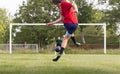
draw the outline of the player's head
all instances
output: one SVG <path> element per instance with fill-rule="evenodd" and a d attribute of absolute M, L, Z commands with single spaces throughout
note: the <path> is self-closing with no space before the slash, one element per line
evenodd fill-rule
<path fill-rule="evenodd" d="M 58 39 L 61 39 L 60 35 L 59 37 L 58 35 Z"/>
<path fill-rule="evenodd" d="M 62 0 L 52 0 L 52 3 L 56 5 L 60 3 L 61 3 Z"/>

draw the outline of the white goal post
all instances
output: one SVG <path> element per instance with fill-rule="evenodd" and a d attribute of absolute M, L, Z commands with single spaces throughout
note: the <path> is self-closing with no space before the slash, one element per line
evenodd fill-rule
<path fill-rule="evenodd" d="M 9 53 L 12 54 L 12 27 L 15 25 L 27 25 L 25 26 L 30 25 L 44 25 L 45 26 L 47 24 L 43 23 L 10 23 L 10 35 L 9 39 L 10 37 L 9 41 L 10 39 L 9 44 Z M 103 26 L 104 32 L 104 54 L 106 54 L 106 23 L 81 23 L 78 25 L 87 25 L 85 26 L 89 25 L 96 26 L 94 25 L 99 25 Z M 60 23 L 56 24 L 54 25 L 64 25 Z"/>

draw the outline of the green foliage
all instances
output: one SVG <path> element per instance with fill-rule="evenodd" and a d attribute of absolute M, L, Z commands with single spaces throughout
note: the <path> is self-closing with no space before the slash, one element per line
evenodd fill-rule
<path fill-rule="evenodd" d="M 27 4 L 26 5 L 24 1 L 23 4 L 23 5 L 19 7 L 19 12 L 15 14 L 15 20 L 14 18 L 13 22 L 20 23 L 46 23 L 51 21 L 54 20 L 60 16 L 58 15 L 59 13 L 58 9 L 52 5 L 51 1 L 45 0 L 29 0 Z M 21 30 L 22 32 L 21 33 L 17 33 L 17 34 L 14 40 L 14 43 L 25 43 L 23 42 L 32 43 L 38 43 L 41 47 L 42 45 L 51 44 L 49 43 L 53 42 L 54 38 L 54 35 L 56 38 L 57 33 L 56 35 L 54 34 L 57 30 L 57 29 L 50 27 L 52 28 L 50 28 L 46 26 L 25 26 L 23 27 L 22 25 Z M 16 28 L 17 27 L 13 28 L 16 29 Z"/>
<path fill-rule="evenodd" d="M 84 0 L 77 0 L 77 3 L 79 11 L 80 12 L 78 16 L 79 23 L 99 23 L 103 22 L 102 19 L 103 15 L 104 16 L 102 12 L 100 10 L 94 9 L 93 8 L 93 4 L 91 4 L 93 3 L 89 4 Z M 80 26 L 80 30 L 81 32 L 86 31 L 84 29 L 88 26 Z M 97 26 L 93 28 L 98 29 L 98 33 L 100 31 L 101 27 L 102 26 Z"/>
<path fill-rule="evenodd" d="M 0 43 L 7 43 L 9 38 L 8 39 L 9 31 L 9 18 L 8 20 L 6 9 L 4 9 L 0 8 Z"/>
<path fill-rule="evenodd" d="M 78 0 L 77 3 L 79 12 L 78 17 L 79 22 L 82 23 L 88 23 L 92 20 L 91 19 L 92 14 L 91 16 L 92 12 L 92 6 L 87 4 L 84 0 Z"/>
<path fill-rule="evenodd" d="M 38 43 L 40 47 L 42 47 L 50 44 L 54 42 L 56 41 L 54 40 L 58 37 L 56 36 L 61 36 L 61 38 L 64 32 L 64 31 L 62 26 L 57 27 L 59 26 L 53 26 L 49 27 L 45 26 L 21 26 L 21 32 L 17 32 L 15 37 L 14 38 L 14 43 L 26 43 L 24 42 L 29 43 L 34 43 L 32 44 L 36 43 L 34 44 Z"/>
<path fill-rule="evenodd" d="M 107 23 L 107 28 L 110 34 L 114 36 L 116 33 L 117 28 L 118 28 L 116 24 L 118 22 L 120 22 L 120 17 L 119 19 L 120 15 L 120 0 L 108 0 L 109 4 L 110 7 L 111 5 L 111 8 L 109 10 L 105 9 L 107 10 L 103 10 L 104 14 L 103 21 Z M 103 4 L 107 2 L 106 0 L 99 0 L 101 4 Z M 105 2 L 102 2 L 103 1 Z"/>
<path fill-rule="evenodd" d="M 110 5 L 114 5 L 118 7 L 119 9 L 120 4 L 120 0 L 109 0 Z"/>
<path fill-rule="evenodd" d="M 21 23 L 25 23 L 23 22 L 30 23 L 45 23 L 53 20 L 58 17 L 58 12 L 60 12 L 56 9 L 58 8 L 53 7 L 52 3 L 50 1 L 46 0 L 29 0 L 27 4 L 26 5 L 24 1 L 23 4 L 23 5 L 19 7 L 19 12 L 15 14 L 15 16 L 16 18 L 12 21 L 18 23 L 18 22 Z M 53 12 L 54 11 L 56 12 Z"/>
<path fill-rule="evenodd" d="M 51 2 L 52 1 L 46 0 L 28 0 L 28 3 L 23 2 L 22 6 L 19 7 L 19 11 L 15 14 L 15 19 L 13 19 L 13 22 L 16 23 L 46 23 L 54 20 L 59 17 L 59 12 L 58 8 L 55 7 Z M 108 25 L 107 28 L 108 32 L 106 33 L 108 34 L 107 36 L 115 35 L 116 27 L 115 22 L 119 21 L 119 14 L 118 9 L 114 9 L 110 11 L 102 11 L 95 9 L 93 9 L 93 5 L 92 4 L 88 4 L 85 0 L 76 0 L 76 1 L 79 11 L 78 17 L 79 23 L 101 23 L 106 22 L 112 25 Z M 62 36 L 65 32 L 62 27 L 51 27 L 51 28 L 44 26 L 45 27 L 41 26 L 23 26 L 21 27 L 21 31 L 20 33 L 16 33 L 16 37 L 14 37 L 14 43 L 25 43 L 23 42 L 32 43 L 38 43 L 40 46 L 52 43 L 57 37 L 58 36 Z M 102 36 L 101 31 L 102 27 L 100 26 L 96 26 L 90 30 L 87 31 L 92 31 L 92 32 L 93 33 L 97 33 L 97 35 Z M 86 26 L 80 26 L 80 27 L 76 33 L 76 35 L 79 35 L 79 29 L 82 33 Z M 14 26 L 13 28 L 13 32 L 17 32 L 14 30 L 20 26 Z M 101 4 L 106 3 L 106 0 L 102 0 L 104 1 L 101 1 Z M 111 4 L 116 4 L 112 2 L 111 2 Z M 87 34 L 88 34 L 88 32 L 84 32 Z M 93 32 L 94 31 L 95 29 L 95 32 Z"/>

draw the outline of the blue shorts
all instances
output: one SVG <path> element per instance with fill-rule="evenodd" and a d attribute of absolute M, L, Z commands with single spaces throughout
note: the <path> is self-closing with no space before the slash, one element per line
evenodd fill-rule
<path fill-rule="evenodd" d="M 66 35 L 69 36 L 70 36 L 74 33 L 78 26 L 78 24 L 68 24 L 64 23 L 64 26 L 66 30 Z"/>

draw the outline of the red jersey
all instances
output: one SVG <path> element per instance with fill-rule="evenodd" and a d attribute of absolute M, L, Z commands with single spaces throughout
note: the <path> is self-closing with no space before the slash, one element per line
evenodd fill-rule
<path fill-rule="evenodd" d="M 63 17 L 63 23 L 74 24 L 78 24 L 78 20 L 76 14 L 75 14 L 71 3 L 67 2 L 61 2 L 60 7 L 61 5 L 61 14 Z"/>

